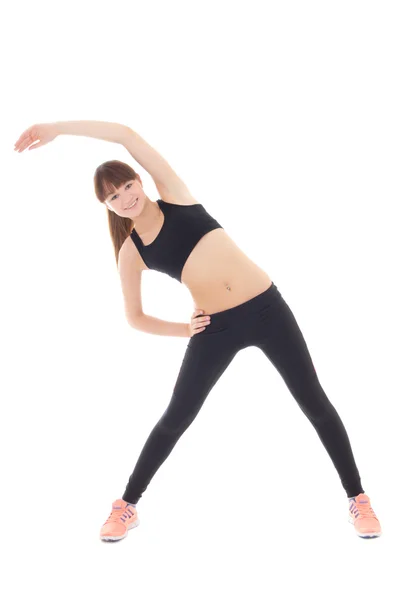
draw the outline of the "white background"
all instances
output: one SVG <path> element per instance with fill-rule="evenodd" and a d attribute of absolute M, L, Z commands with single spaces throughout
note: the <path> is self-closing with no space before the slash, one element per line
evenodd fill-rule
<path fill-rule="evenodd" d="M 2 38 L 1 224 L 2 458 L 1 530 L 4 552 L 2 583 L 9 598 L 85 598 L 198 599 L 375 598 L 380 591 L 387 600 L 400 597 L 396 576 L 398 539 L 399 359 L 398 207 L 399 203 L 399 18 L 397 1 L 265 2 L 122 2 L 8 3 Z M 120 122 L 137 131 L 166 158 L 196 197 L 249 257 L 268 273 L 291 308 L 304 335 L 323 388 L 345 424 L 365 490 L 382 525 L 382 538 L 363 541 L 347 521 L 348 500 L 328 454 L 275 368 L 256 347 L 240 352 L 211 392 L 199 414 L 155 476 L 138 504 L 141 525 L 116 545 L 100 542 L 99 533 L 115 499 L 120 498 L 146 439 L 169 402 L 188 339 L 156 336 L 134 331 L 126 321 L 106 211 L 94 195 L 93 178 L 96 166 L 112 158 L 125 161 L 138 171 L 150 200 L 160 197 L 151 178 L 121 145 L 84 137 L 62 136 L 36 151 L 14 152 L 14 141 L 33 123 L 86 119 Z M 166 275 L 152 271 L 143 275 L 143 306 L 146 313 L 170 321 L 188 322 L 195 306 L 187 289 Z"/>

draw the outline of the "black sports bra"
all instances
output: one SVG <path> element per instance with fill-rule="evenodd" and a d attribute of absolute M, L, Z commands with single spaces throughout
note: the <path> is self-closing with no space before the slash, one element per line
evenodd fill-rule
<path fill-rule="evenodd" d="M 200 239 L 207 233 L 222 226 L 207 212 L 202 204 L 182 205 L 168 203 L 159 198 L 157 202 L 164 215 L 164 222 L 160 231 L 155 240 L 145 246 L 134 228 L 130 235 L 147 267 L 150 269 L 165 273 L 181 282 L 181 274 L 187 259 Z"/>

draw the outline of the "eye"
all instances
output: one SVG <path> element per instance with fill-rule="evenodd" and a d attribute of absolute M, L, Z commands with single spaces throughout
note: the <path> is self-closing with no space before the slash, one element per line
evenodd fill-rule
<path fill-rule="evenodd" d="M 125 189 L 129 188 L 128 187 L 133 185 L 134 184 L 130 183 L 126 185 Z M 116 196 L 115 194 L 110 200 L 111 203 Z"/>

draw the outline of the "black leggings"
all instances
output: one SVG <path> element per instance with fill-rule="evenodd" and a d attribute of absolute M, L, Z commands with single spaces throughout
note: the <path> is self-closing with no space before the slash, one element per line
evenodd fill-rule
<path fill-rule="evenodd" d="M 170 401 L 164 413 L 149 435 L 131 475 L 122 499 L 136 505 L 152 478 L 171 452 L 176 443 L 198 414 L 208 394 L 239 351 L 250 346 L 256 346 L 262 350 L 279 372 L 292 395 L 315 429 L 335 467 L 348 497 L 364 492 L 347 433 L 338 413 L 327 397 L 319 381 L 304 338 L 292 312 L 274 282 L 266 291 L 235 307 L 211 315 L 211 321 L 206 329 L 190 338 Z"/>

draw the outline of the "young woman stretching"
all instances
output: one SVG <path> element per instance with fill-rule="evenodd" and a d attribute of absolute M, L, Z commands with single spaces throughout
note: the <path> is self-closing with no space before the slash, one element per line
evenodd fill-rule
<path fill-rule="evenodd" d="M 87 136 L 122 144 L 155 181 L 160 197 L 155 203 L 145 194 L 140 176 L 128 165 L 117 160 L 104 163 L 97 168 L 94 177 L 94 186 L 97 199 L 107 207 L 109 226 L 120 276 L 128 322 L 138 330 L 153 334 L 190 337 L 168 406 L 152 430 L 139 456 L 122 497 L 113 502 L 111 514 L 100 530 L 100 540 L 114 541 L 123 539 L 131 528 L 139 525 L 137 504 L 150 481 L 199 412 L 208 394 L 239 351 L 252 346 L 258 347 L 277 369 L 295 400 L 315 429 L 334 465 L 349 500 L 349 519 L 360 537 L 378 537 L 381 533 L 380 524 L 363 489 L 346 430 L 336 410 L 327 397 L 318 379 L 305 340 L 292 312 L 275 284 L 264 271 L 245 255 L 203 205 L 194 199 L 187 188 L 163 157 L 131 128 L 115 123 L 88 121 L 76 121 L 34 125 L 25 131 L 16 143 L 15 150 L 20 152 L 40 147 L 62 134 Z M 153 269 L 167 274 L 187 286 L 198 309 L 193 313 L 190 324 L 166 322 L 143 313 L 140 289 L 142 270 Z"/>

